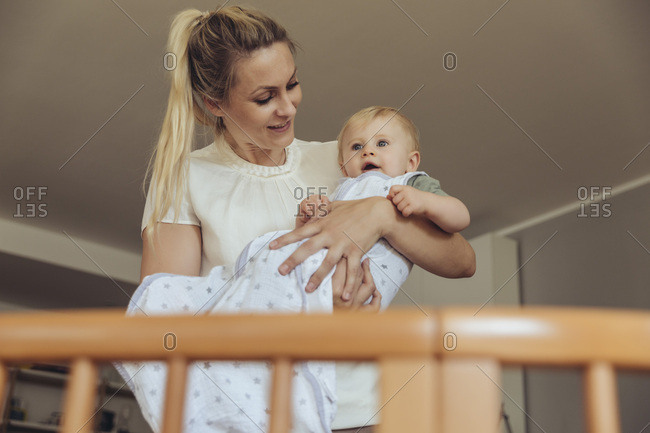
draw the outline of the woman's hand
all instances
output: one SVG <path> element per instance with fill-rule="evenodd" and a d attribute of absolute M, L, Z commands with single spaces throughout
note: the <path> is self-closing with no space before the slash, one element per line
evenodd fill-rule
<path fill-rule="evenodd" d="M 341 299 L 347 302 L 353 299 L 353 294 L 361 279 L 361 257 L 382 237 L 387 226 L 387 208 L 392 215 L 394 212 L 392 203 L 384 197 L 371 197 L 366 199 L 346 201 L 336 201 L 331 203 L 332 210 L 327 216 L 279 237 L 269 244 L 270 248 L 275 249 L 308 238 L 279 268 L 280 274 L 285 275 L 311 255 L 323 248 L 329 250 L 322 264 L 311 277 L 307 285 L 307 292 L 315 290 L 330 271 L 342 258 L 346 258 L 345 284 L 341 283 L 340 272 L 333 284 L 333 293 L 341 293 Z"/>
<path fill-rule="evenodd" d="M 313 222 L 328 215 L 331 210 L 331 203 L 329 199 L 326 195 L 311 195 L 302 201 L 299 207 L 299 214 L 297 215 L 295 228 L 299 228 L 308 223 Z"/>
<path fill-rule="evenodd" d="M 341 291 L 343 287 L 346 269 L 346 259 L 342 258 L 338 264 L 332 278 L 333 296 L 333 305 L 335 310 L 353 310 L 373 312 L 378 312 L 381 305 L 381 295 L 374 283 L 373 277 L 370 271 L 370 259 L 366 258 L 363 262 L 358 275 L 361 280 L 360 286 L 354 288 L 352 295 L 344 300 Z M 339 287 L 341 290 L 334 290 L 334 287 Z M 371 299 L 370 303 L 364 304 L 369 299 Z"/>

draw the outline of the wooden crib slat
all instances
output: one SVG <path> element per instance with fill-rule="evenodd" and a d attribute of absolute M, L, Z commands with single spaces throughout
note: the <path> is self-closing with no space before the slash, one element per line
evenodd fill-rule
<path fill-rule="evenodd" d="M 62 426 L 61 433 L 91 433 L 94 429 L 94 423 L 93 421 L 97 395 L 97 384 L 98 370 L 96 365 L 90 358 L 79 358 L 72 361 L 71 366 L 70 374 L 66 388 L 62 420 Z"/>
<path fill-rule="evenodd" d="M 590 433 L 620 433 L 620 429 L 617 388 L 616 383 L 616 373 L 612 365 L 602 362 L 597 362 L 589 364 L 585 371 L 585 405 L 587 426 Z"/>
<path fill-rule="evenodd" d="M 163 416 L 162 433 L 179 433 L 183 432 L 183 419 L 186 389 L 186 384 L 188 363 L 186 358 L 178 356 L 174 356 L 167 361 L 168 373 L 167 382 L 165 392 L 165 404 L 163 412 Z"/>
<path fill-rule="evenodd" d="M 0 414 L 3 418 L 1 419 L 6 419 L 5 412 L 9 409 L 8 407 L 10 402 L 8 401 L 9 383 L 9 370 L 6 364 L 0 361 Z"/>
<path fill-rule="evenodd" d="M 438 401 L 437 386 L 438 366 L 433 357 L 422 357 L 405 358 L 393 357 L 382 358 L 379 363 L 381 382 L 381 396 L 379 404 L 380 412 L 369 424 L 375 424 L 380 420 L 378 427 L 378 433 L 408 432 L 413 433 L 440 433 L 438 422 L 440 415 L 437 410 L 439 406 Z"/>
<path fill-rule="evenodd" d="M 473 432 L 496 433 L 500 431 L 499 427 L 501 410 L 500 367 L 496 360 L 451 358 L 442 361 L 442 383 L 444 396 L 443 405 L 442 431 L 446 433 L 462 433 Z"/>
<path fill-rule="evenodd" d="M 291 431 L 291 421 L 292 417 L 291 410 L 291 389 L 293 373 L 293 365 L 290 359 L 284 358 L 274 360 L 274 367 L 270 407 L 271 411 L 270 416 L 270 424 L 269 433 L 286 433 Z"/>

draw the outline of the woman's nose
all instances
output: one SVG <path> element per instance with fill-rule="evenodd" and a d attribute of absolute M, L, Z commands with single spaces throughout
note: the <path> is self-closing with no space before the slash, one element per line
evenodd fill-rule
<path fill-rule="evenodd" d="M 278 100 L 279 104 L 276 111 L 279 116 L 286 117 L 293 117 L 296 113 L 296 107 L 293 102 L 290 96 L 286 91 L 284 94 L 278 97 L 279 101 Z"/>

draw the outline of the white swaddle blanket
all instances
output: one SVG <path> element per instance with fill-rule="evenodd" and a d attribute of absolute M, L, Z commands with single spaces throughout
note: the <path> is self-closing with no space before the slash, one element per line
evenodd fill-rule
<path fill-rule="evenodd" d="M 160 273 L 147 276 L 133 295 L 126 312 L 127 316 L 250 313 L 303 313 L 332 311 L 332 270 L 313 293 L 305 293 L 305 286 L 311 276 L 320 266 L 327 253 L 326 248 L 314 254 L 285 276 L 279 275 L 278 268 L 304 241 L 298 242 L 273 251 L 268 248 L 269 242 L 290 230 L 267 233 L 251 241 L 244 249 L 234 265 L 214 267 L 206 277 L 192 277 Z M 266 431 L 268 426 L 271 362 L 203 361 L 191 364 L 189 368 L 184 414 L 184 433 L 242 432 Z M 292 388 L 293 432 L 329 432 L 336 412 L 335 366 L 333 362 L 308 361 L 295 364 Z M 155 433 L 160 433 L 167 373 L 165 362 L 115 362 L 115 366 L 132 390 L 142 410 L 143 415 Z M 382 309 L 386 308 L 408 276 L 412 263 L 381 238 L 362 258 L 370 257 L 370 269 L 376 286 L 382 295 Z M 341 181 L 331 200 L 351 200 L 374 196 L 386 196 L 392 185 L 404 185 L 410 177 L 424 172 L 413 172 L 394 178 L 378 172 L 367 172 L 356 178 L 346 178 Z"/>

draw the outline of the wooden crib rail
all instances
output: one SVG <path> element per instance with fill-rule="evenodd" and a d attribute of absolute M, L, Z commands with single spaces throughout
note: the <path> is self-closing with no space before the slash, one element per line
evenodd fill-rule
<path fill-rule="evenodd" d="M 497 359 L 505 364 L 553 366 L 582 366 L 597 362 L 603 362 L 617 367 L 628 368 L 650 369 L 650 311 L 585 308 L 552 308 L 536 307 L 514 308 L 485 308 L 475 315 L 476 308 L 463 307 L 439 309 L 440 324 L 443 333 L 454 332 L 458 341 L 456 350 L 447 352 L 447 356 L 485 356 Z"/>
<path fill-rule="evenodd" d="M 7 363 L 27 361 L 68 361 L 72 365 L 64 405 L 62 433 L 90 433 L 98 362 L 165 360 L 169 368 L 162 433 L 181 433 L 187 369 L 190 362 L 215 359 L 272 360 L 274 367 L 270 427 L 271 433 L 290 432 L 292 362 L 309 359 L 336 360 L 377 360 L 380 367 L 382 380 L 380 433 L 408 431 L 415 432 L 457 433 L 470 431 L 497 432 L 501 392 L 499 385 L 500 365 L 580 366 L 585 368 L 585 394 L 588 426 L 591 433 L 619 433 L 615 368 L 650 369 L 650 313 L 638 311 L 566 308 L 485 308 L 475 315 L 476 307 L 450 308 L 434 310 L 391 311 L 382 314 L 288 315 L 237 315 L 124 317 L 123 309 L 63 310 L 50 312 L 8 313 L 0 315 L 0 390 L 4 391 L 7 381 Z"/>
<path fill-rule="evenodd" d="M 212 359 L 267 359 L 286 356 L 296 359 L 374 359 L 385 354 L 420 355 L 431 354 L 437 333 L 436 320 L 421 313 L 415 315 L 408 311 L 380 315 L 343 313 L 332 315 L 270 315 L 150 316 L 124 317 L 124 310 L 106 309 L 90 309 L 35 313 L 11 313 L 0 315 L 0 359 L 12 362 L 28 358 L 44 360 L 63 360 L 84 357 L 102 361 L 167 359 L 181 355 L 189 360 Z M 324 345 L 323 336 L 338 343 Z"/>

